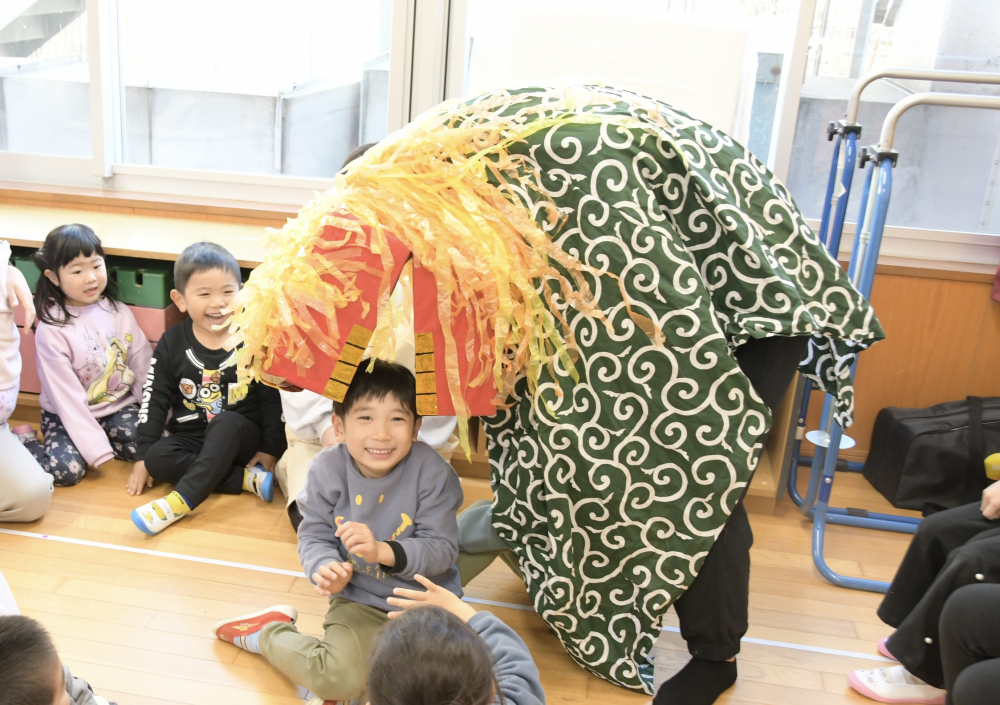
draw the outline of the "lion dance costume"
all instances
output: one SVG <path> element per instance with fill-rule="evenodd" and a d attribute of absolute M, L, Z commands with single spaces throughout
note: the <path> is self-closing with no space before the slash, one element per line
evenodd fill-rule
<path fill-rule="evenodd" d="M 493 525 L 517 557 L 534 606 L 575 662 L 616 684 L 651 693 L 652 668 L 647 658 L 668 608 L 691 584 L 757 463 L 771 416 L 731 355 L 749 337 L 813 336 L 802 370 L 837 398 L 838 421 L 849 424 L 853 405 L 849 369 L 856 353 L 884 336 L 872 311 L 806 224 L 783 185 L 751 154 L 723 133 L 669 106 L 625 91 L 587 85 L 579 88 L 500 91 L 434 109 L 367 152 L 338 175 L 334 185 L 267 240 L 268 255 L 238 297 L 232 323 L 247 375 L 317 391 L 340 400 L 362 356 L 392 349 L 401 309 L 392 291 L 403 282 L 415 332 L 418 411 L 425 415 L 456 413 L 466 451 L 468 416 L 483 417 L 493 478 Z"/>

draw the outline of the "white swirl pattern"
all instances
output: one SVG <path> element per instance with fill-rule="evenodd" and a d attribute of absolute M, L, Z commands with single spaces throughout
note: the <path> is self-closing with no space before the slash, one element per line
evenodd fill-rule
<path fill-rule="evenodd" d="M 730 351 L 751 337 L 818 334 L 806 363 L 821 386 L 839 395 L 841 419 L 849 418 L 852 396 L 847 371 L 855 353 L 883 336 L 871 310 L 805 224 L 784 187 L 752 155 L 725 134 L 667 106 L 626 92 L 593 88 L 606 99 L 583 104 L 576 112 L 602 112 L 608 121 L 580 120 L 541 130 L 509 148 L 538 170 L 541 184 L 566 219 L 550 233 L 559 246 L 593 268 L 619 276 L 632 311 L 658 323 L 666 343 L 654 345 L 626 309 L 618 282 L 609 276 L 587 277 L 607 321 L 599 321 L 570 307 L 552 279 L 549 305 L 560 310 L 573 332 L 577 383 L 557 361 L 543 372 L 536 394 L 528 396 L 526 379 L 519 379 L 509 408 L 486 420 L 494 493 L 493 524 L 517 554 L 534 606 L 576 661 L 589 670 L 625 687 L 651 692 L 652 668 L 647 659 L 669 605 L 689 586 L 755 468 L 771 416 L 738 367 Z M 558 106 L 559 91 L 529 89 L 513 93 L 504 109 L 509 113 L 540 104 Z M 548 208 L 539 196 L 510 185 L 510 196 L 532 210 L 541 225 Z"/>

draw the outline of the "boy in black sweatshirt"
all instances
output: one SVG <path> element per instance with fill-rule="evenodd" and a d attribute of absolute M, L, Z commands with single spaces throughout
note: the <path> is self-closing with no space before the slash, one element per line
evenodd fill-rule
<path fill-rule="evenodd" d="M 278 390 L 252 382 L 244 395 L 237 384 L 236 353 L 222 348 L 229 331 L 214 329 L 226 319 L 224 312 L 241 286 L 239 265 L 231 253 L 216 244 L 201 242 L 187 247 L 175 263 L 172 301 L 189 317 L 166 332 L 156 347 L 143 392 L 137 435 L 137 459 L 127 485 L 128 494 L 138 495 L 155 480 L 176 485 L 172 493 L 134 509 L 130 517 L 140 530 L 153 536 L 195 508 L 213 492 L 238 494 L 247 489 L 270 503 L 273 497 L 273 469 L 286 446 Z"/>

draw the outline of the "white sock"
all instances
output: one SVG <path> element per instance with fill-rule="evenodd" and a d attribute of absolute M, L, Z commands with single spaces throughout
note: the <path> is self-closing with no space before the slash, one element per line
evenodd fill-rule
<path fill-rule="evenodd" d="M 260 654 L 258 642 L 259 642 L 260 630 L 248 635 L 234 638 L 234 643 L 238 646 L 254 653 Z"/>

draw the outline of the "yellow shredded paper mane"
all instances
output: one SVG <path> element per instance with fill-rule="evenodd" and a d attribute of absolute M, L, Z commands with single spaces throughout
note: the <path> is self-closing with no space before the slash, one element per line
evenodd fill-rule
<path fill-rule="evenodd" d="M 371 227 L 372 251 L 381 256 L 384 270 L 378 296 L 378 321 L 369 349 L 386 350 L 395 338 L 389 277 L 394 264 L 385 233 L 392 232 L 436 278 L 438 289 L 437 313 L 445 335 L 446 375 L 467 454 L 467 411 L 459 379 L 458 354 L 468 356 L 471 387 L 491 377 L 498 405 L 506 400 L 519 373 L 526 373 L 530 391 L 534 391 L 542 368 L 556 358 L 575 380 L 577 376 L 568 348 L 573 348 L 569 326 L 551 301 L 551 282 L 558 284 L 560 300 L 590 315 L 602 318 L 583 273 L 599 274 L 557 247 L 514 193 L 521 190 L 542 204 L 547 230 L 556 230 L 559 211 L 540 185 L 540 176 L 531 162 L 507 150 L 512 144 L 559 123 L 599 122 L 607 118 L 579 108 L 621 100 L 595 90 L 552 91 L 554 99 L 516 109 L 519 96 L 498 92 L 472 102 L 442 105 L 384 140 L 338 174 L 332 188 L 309 203 L 279 231 L 269 230 L 264 242 L 267 256 L 234 301 L 230 344 L 241 343 L 241 383 L 255 377 L 276 384 L 282 381 L 268 374 L 271 349 L 295 350 L 293 362 L 305 369 L 314 363 L 306 338 L 331 356 L 344 332 L 337 328 L 336 311 L 360 297 L 355 274 L 363 265 L 320 236 L 326 224 L 361 233 L 361 224 Z M 470 340 L 454 341 L 451 324 L 454 316 L 467 316 Z M 325 315 L 329 333 L 321 332 L 308 308 Z M 357 217 L 356 221 L 335 215 L 345 211 Z M 474 352 L 473 335 L 480 343 L 478 360 Z"/>

